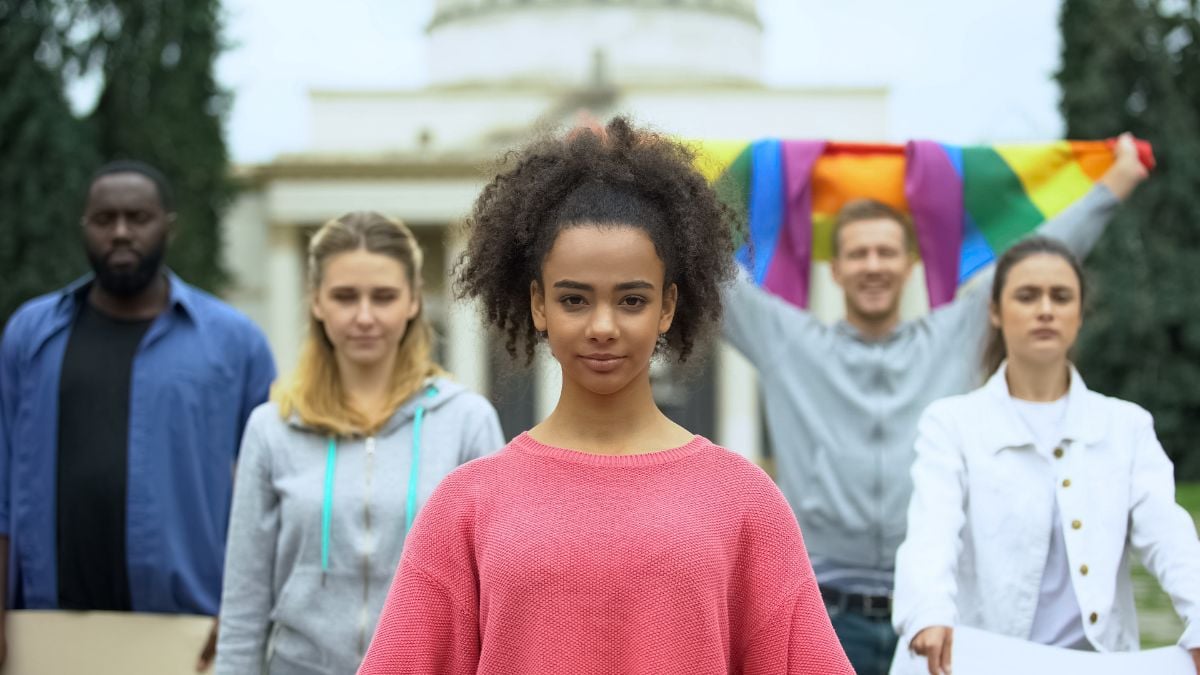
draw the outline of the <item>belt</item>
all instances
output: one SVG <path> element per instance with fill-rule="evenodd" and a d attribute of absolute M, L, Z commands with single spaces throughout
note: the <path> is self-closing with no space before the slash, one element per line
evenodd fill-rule
<path fill-rule="evenodd" d="M 884 620 L 891 618 L 892 610 L 892 597 L 888 595 L 878 596 L 848 593 L 831 588 L 822 586 L 818 588 L 827 607 L 836 608 L 841 611 L 847 611 L 857 613 L 869 618 Z"/>

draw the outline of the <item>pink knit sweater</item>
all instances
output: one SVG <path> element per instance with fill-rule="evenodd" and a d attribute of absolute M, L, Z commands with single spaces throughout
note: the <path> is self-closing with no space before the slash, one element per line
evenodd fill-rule
<path fill-rule="evenodd" d="M 483 674 L 711 674 L 853 673 L 830 625 L 793 513 L 771 480 L 750 462 L 698 436 L 685 446 L 646 455 L 602 456 L 545 446 L 522 434 L 499 453 L 459 467 L 437 489 L 414 524 L 373 640 L 359 673 Z"/>

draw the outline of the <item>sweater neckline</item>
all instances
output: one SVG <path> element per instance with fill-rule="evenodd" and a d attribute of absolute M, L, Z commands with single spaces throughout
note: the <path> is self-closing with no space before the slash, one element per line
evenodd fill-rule
<path fill-rule="evenodd" d="M 512 440 L 512 446 L 518 450 L 530 454 L 579 464 L 602 467 L 637 467 L 663 465 L 694 454 L 712 445 L 711 441 L 700 435 L 696 435 L 686 444 L 672 448 L 647 453 L 620 455 L 604 455 L 546 445 L 537 441 L 525 431 Z"/>

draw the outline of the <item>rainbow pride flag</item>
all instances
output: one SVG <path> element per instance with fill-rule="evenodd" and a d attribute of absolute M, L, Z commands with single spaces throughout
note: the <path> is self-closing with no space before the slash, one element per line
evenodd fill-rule
<path fill-rule="evenodd" d="M 914 141 L 901 145 L 767 139 L 751 142 L 698 141 L 697 167 L 713 184 L 724 201 L 747 216 L 748 240 L 739 248 L 738 259 L 758 284 L 798 306 L 807 307 L 811 263 L 830 260 L 833 217 L 847 201 L 866 196 L 886 203 L 912 216 L 931 308 L 952 301 L 959 285 L 990 263 L 1013 243 L 1084 195 L 1113 163 L 1113 141 L 1063 141 L 1034 144 L 982 146 L 957 146 L 929 141 Z M 1149 145 L 1139 142 L 1139 153 L 1148 167 L 1154 165 Z"/>

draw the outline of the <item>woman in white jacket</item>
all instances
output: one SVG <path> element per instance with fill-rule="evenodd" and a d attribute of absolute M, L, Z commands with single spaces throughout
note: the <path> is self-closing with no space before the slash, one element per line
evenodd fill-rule
<path fill-rule="evenodd" d="M 1173 467 L 1155 436 L 1151 415 L 1137 405 L 1090 391 L 1067 358 L 1082 322 L 1084 286 L 1079 264 L 1061 244 L 1040 237 L 1015 244 L 997 263 L 989 318 L 995 330 L 984 361 L 990 380 L 975 392 L 934 402 L 919 422 L 907 536 L 897 555 L 894 625 L 912 650 L 927 657 L 931 675 L 949 674 L 953 625 L 970 626 L 1047 645 L 1097 651 L 1136 650 L 1139 642 L 1129 567 L 1133 550 L 1170 596 L 1186 627 L 1179 644 L 1190 650 L 1200 673 L 1200 544 L 1190 515 L 1175 503 Z"/>

